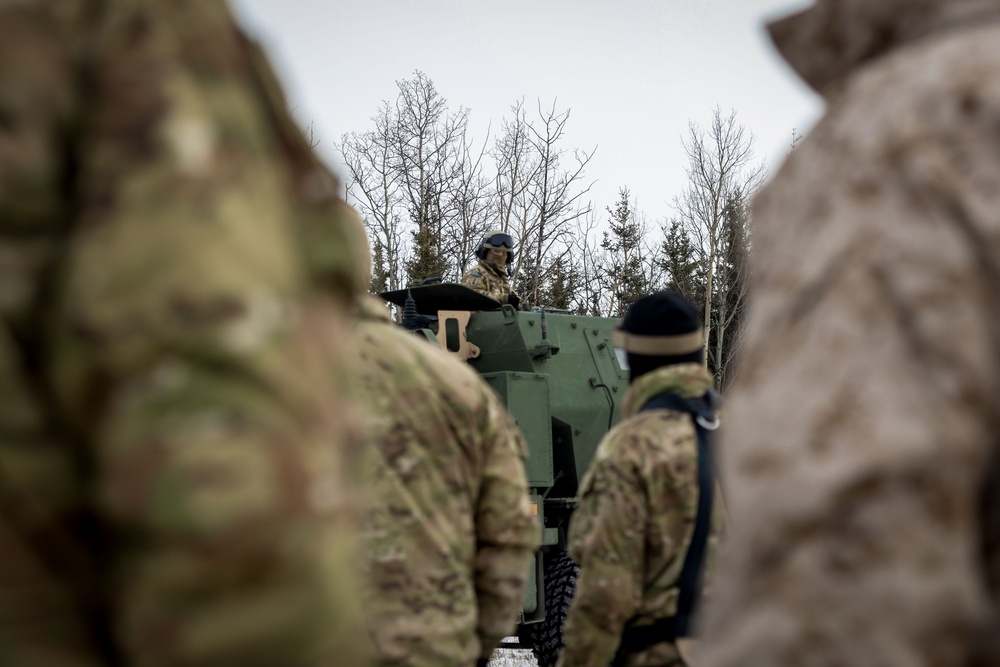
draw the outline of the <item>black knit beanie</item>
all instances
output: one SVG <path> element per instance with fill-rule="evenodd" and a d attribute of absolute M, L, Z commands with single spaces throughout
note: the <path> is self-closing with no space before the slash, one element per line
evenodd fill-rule
<path fill-rule="evenodd" d="M 703 363 L 704 351 L 701 342 L 701 314 L 691 302 L 677 292 L 669 291 L 659 291 L 640 298 L 630 306 L 619 328 L 619 336 L 624 340 L 630 371 L 630 382 L 662 366 L 683 363 Z M 664 345 L 668 348 L 678 347 L 677 351 L 666 354 L 656 354 L 653 350 Z"/>

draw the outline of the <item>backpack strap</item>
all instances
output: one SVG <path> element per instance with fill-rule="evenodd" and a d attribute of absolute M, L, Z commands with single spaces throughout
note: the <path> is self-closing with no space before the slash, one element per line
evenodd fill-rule
<path fill-rule="evenodd" d="M 675 394 L 660 394 L 642 406 L 640 412 L 656 409 L 666 409 L 690 414 L 696 430 L 698 455 L 698 502 L 694 528 L 678 580 L 679 595 L 675 615 L 659 619 L 651 625 L 637 626 L 626 625 L 619 647 L 610 667 L 623 666 L 628 656 L 662 642 L 673 642 L 682 637 L 690 636 L 691 624 L 701 591 L 708 538 L 710 532 L 714 493 L 714 470 L 708 433 L 718 428 L 720 422 L 715 414 L 716 393 L 711 390 L 698 398 L 683 398 Z"/>

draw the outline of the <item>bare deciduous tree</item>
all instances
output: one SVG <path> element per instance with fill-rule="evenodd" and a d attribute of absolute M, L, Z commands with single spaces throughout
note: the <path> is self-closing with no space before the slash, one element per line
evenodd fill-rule
<path fill-rule="evenodd" d="M 603 271 L 606 262 L 605 257 L 606 252 L 602 246 L 598 218 L 592 207 L 588 207 L 585 214 L 577 218 L 575 232 L 569 245 L 578 275 L 577 289 L 573 299 L 571 309 L 579 315 L 605 316 L 611 309 L 609 290 L 605 289 Z"/>
<path fill-rule="evenodd" d="M 352 133 L 344 135 L 339 145 L 347 170 L 346 186 L 349 197 L 357 207 L 366 225 L 373 249 L 373 289 L 398 289 L 403 285 L 402 269 L 406 253 L 400 210 L 402 203 L 400 195 L 396 153 L 396 124 L 392 107 L 384 101 L 374 118 L 375 129 L 360 134 Z"/>
<path fill-rule="evenodd" d="M 713 325 L 713 305 L 718 298 L 716 280 L 723 244 L 728 234 L 726 210 L 732 200 L 749 201 L 760 186 L 765 176 L 764 163 L 754 163 L 754 136 L 737 122 L 735 110 L 725 117 L 717 107 L 707 132 L 692 122 L 687 136 L 682 142 L 688 161 L 687 169 L 688 185 L 682 195 L 673 202 L 683 225 L 691 234 L 701 255 L 703 270 L 704 290 L 702 303 L 706 358 L 720 379 L 724 373 L 725 360 L 722 355 L 709 356 L 709 346 Z"/>
<path fill-rule="evenodd" d="M 454 221 L 445 229 L 445 254 L 454 259 L 450 271 L 445 277 L 456 281 L 460 278 L 464 266 L 471 261 L 479 242 L 492 225 L 492 217 L 495 206 L 496 196 L 489 179 L 483 174 L 483 160 L 486 155 L 485 144 L 474 154 L 471 142 L 465 142 L 462 148 L 459 161 L 459 177 L 448 185 L 449 208 L 454 214 Z"/>
<path fill-rule="evenodd" d="M 373 252 L 383 263 L 382 268 L 389 288 L 400 288 L 406 280 L 442 273 L 454 278 L 455 268 L 465 259 L 472 227 L 482 224 L 487 194 L 481 167 L 482 151 L 475 155 L 467 138 L 469 111 L 462 107 L 452 112 L 429 78 L 418 70 L 412 79 L 397 81 L 398 95 L 394 103 L 384 102 L 374 119 L 375 130 L 345 135 L 339 147 L 344 156 L 348 173 L 347 186 L 348 196 L 358 207 L 372 237 Z"/>
<path fill-rule="evenodd" d="M 511 107 L 512 115 L 504 120 L 492 154 L 496 164 L 496 200 L 497 223 L 493 226 L 512 235 L 519 249 L 511 270 L 511 276 L 526 306 L 540 305 L 548 290 L 548 283 L 558 275 L 563 281 L 567 274 L 566 256 L 574 230 L 574 222 L 589 211 L 590 204 L 582 199 L 591 186 L 582 184 L 586 166 L 593 154 L 574 150 L 572 164 L 566 167 L 566 151 L 561 147 L 570 111 L 557 112 L 555 101 L 548 111 L 538 106 L 538 123 L 528 120 L 522 99 Z"/>
<path fill-rule="evenodd" d="M 467 173 L 463 169 L 462 159 L 467 146 L 466 140 L 469 112 L 464 106 L 452 113 L 432 82 L 423 72 L 417 71 L 412 79 L 397 82 L 399 93 L 395 107 L 397 126 L 396 134 L 399 184 L 411 220 L 415 226 L 413 233 L 413 255 L 406 265 L 410 280 L 444 274 L 456 261 L 448 257 L 442 241 L 450 236 L 444 230 L 455 221 L 455 212 L 448 194 Z"/>
<path fill-rule="evenodd" d="M 558 114 L 555 102 L 547 112 L 538 104 L 540 127 L 529 125 L 530 136 L 529 141 L 537 160 L 535 169 L 526 194 L 529 214 L 523 219 L 520 231 L 522 258 L 531 257 L 531 273 L 528 292 L 522 296 L 529 305 L 537 304 L 546 278 L 543 259 L 566 246 L 574 227 L 574 222 L 589 211 L 589 203 L 582 198 L 589 192 L 591 185 L 582 185 L 586 167 L 594 154 L 574 149 L 572 165 L 564 166 L 566 152 L 559 145 L 563 139 L 570 110 Z"/>
<path fill-rule="evenodd" d="M 512 118 L 504 118 L 500 134 L 497 139 L 492 153 L 496 166 L 495 189 L 496 223 L 494 228 L 507 232 L 516 225 L 516 220 L 526 218 L 526 194 L 537 167 L 537 160 L 531 151 L 531 145 L 529 141 L 529 125 L 524 108 L 523 99 L 511 106 Z"/>

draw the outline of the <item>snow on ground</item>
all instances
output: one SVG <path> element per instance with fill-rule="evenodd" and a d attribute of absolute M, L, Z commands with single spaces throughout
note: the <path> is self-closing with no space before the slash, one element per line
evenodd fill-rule
<path fill-rule="evenodd" d="M 490 667 L 537 667 L 537 663 L 530 649 L 497 649 L 494 653 L 489 663 Z"/>
<path fill-rule="evenodd" d="M 531 650 L 529 649 L 511 649 L 499 648 L 493 654 L 489 663 L 490 667 L 537 667 L 537 662 Z M 504 641 L 517 642 L 517 637 L 508 637 Z"/>

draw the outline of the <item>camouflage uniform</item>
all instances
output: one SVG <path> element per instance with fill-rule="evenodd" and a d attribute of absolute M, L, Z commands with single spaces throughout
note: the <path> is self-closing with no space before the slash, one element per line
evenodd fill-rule
<path fill-rule="evenodd" d="M 700 397 L 711 387 L 711 377 L 701 364 L 684 363 L 662 367 L 635 379 L 622 404 L 623 421 L 605 436 L 582 483 L 580 504 L 573 514 L 569 537 L 570 555 L 582 567 L 563 633 L 565 647 L 557 665 L 561 667 L 605 667 L 614 655 L 626 622 L 632 619 L 641 626 L 674 614 L 677 602 L 677 581 L 692 534 L 698 499 L 696 431 L 688 414 L 660 408 L 639 413 L 641 407 L 657 395 L 669 393 L 685 397 Z M 683 664 L 673 643 L 662 643 L 631 656 L 628 666 L 674 665 Z M 711 555 L 722 526 L 721 504 L 716 502 L 709 548 Z"/>
<path fill-rule="evenodd" d="M 507 303 L 509 296 L 512 292 L 507 272 L 505 267 L 499 267 L 489 263 L 481 259 L 476 266 L 466 271 L 460 283 L 501 303 Z"/>
<path fill-rule="evenodd" d="M 706 618 L 704 664 L 710 667 L 968 665 L 978 629 L 997 643 L 996 587 L 1000 580 L 996 526 L 981 521 L 980 482 L 987 471 L 987 519 L 995 521 L 1000 468 L 983 465 L 997 446 L 1000 377 L 1000 0 L 820 0 L 813 8 L 771 26 L 775 43 L 804 78 L 827 97 L 828 111 L 754 203 L 753 314 L 747 335 L 743 368 L 727 407 L 728 446 L 723 445 L 723 472 L 733 527 Z M 997 653 L 979 659 L 985 664 L 1000 664 Z"/>
<path fill-rule="evenodd" d="M 262 55 L 234 26 L 226 6 L 219 0 L 23 0 L 0 3 L 0 396 L 0 664 L 53 667 L 116 665 L 356 665 L 356 607 L 344 530 L 352 510 L 343 483 L 344 405 L 335 386 L 343 377 L 335 346 L 345 334 L 350 295 L 362 286 L 363 271 L 354 258 L 364 235 L 289 117 Z"/>
<path fill-rule="evenodd" d="M 390 322 L 382 304 L 367 305 L 360 333 L 360 389 L 371 405 L 373 460 L 370 472 L 374 505 L 367 532 L 370 553 L 369 594 L 366 603 L 380 666 L 470 667 L 478 658 L 487 658 L 500 640 L 514 630 L 530 560 L 539 540 L 539 530 L 529 505 L 524 467 L 525 447 L 518 429 L 494 393 L 467 366 Z"/>

